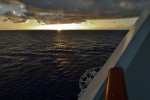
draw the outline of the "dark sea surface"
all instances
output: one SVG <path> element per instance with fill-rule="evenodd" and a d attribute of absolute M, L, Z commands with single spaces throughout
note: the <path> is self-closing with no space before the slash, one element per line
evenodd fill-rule
<path fill-rule="evenodd" d="M 62 32 L 54 31 L 0 31 L 0 100 L 77 100 L 78 94 L 80 92 L 79 85 L 79 78 L 86 70 L 94 67 L 98 67 L 103 65 L 125 35 L 128 31 L 60 31 Z"/>

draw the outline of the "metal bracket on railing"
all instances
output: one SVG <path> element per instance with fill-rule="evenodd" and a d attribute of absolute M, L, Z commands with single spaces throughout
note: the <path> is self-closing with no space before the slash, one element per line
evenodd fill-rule
<path fill-rule="evenodd" d="M 90 69 L 86 70 L 86 72 L 80 77 L 79 82 L 79 86 L 81 90 L 81 91 L 78 96 L 80 96 L 83 92 L 84 90 L 94 77 L 100 69 L 102 67 L 97 67 Z"/>

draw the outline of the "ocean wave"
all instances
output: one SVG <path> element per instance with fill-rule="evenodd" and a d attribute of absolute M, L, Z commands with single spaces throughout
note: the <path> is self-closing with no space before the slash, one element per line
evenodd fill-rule
<path fill-rule="evenodd" d="M 121 40 L 125 34 L 120 34 L 126 32 L 120 31 L 116 33 L 116 31 L 110 31 L 106 32 L 102 31 L 66 31 L 59 33 L 52 31 L 12 31 L 14 32 L 6 31 L 0 31 L 0 100 L 63 100 L 61 99 L 68 100 L 76 100 L 78 94 L 80 90 L 78 86 L 78 81 L 80 77 L 85 71 L 87 69 L 94 67 L 102 66 L 114 50 Z"/>

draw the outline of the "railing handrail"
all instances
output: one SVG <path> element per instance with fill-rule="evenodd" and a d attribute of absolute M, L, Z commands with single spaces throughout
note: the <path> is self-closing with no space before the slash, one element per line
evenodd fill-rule
<path fill-rule="evenodd" d="M 107 82 L 106 89 L 105 100 L 128 100 L 128 98 L 126 88 L 125 82 L 124 75 L 122 68 L 118 68 L 114 67 L 114 68 L 109 69 Z"/>

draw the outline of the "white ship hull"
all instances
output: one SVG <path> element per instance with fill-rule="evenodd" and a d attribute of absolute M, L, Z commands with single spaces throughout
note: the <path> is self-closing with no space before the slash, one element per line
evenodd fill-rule
<path fill-rule="evenodd" d="M 103 100 L 104 98 L 104 91 L 106 87 L 106 82 L 108 71 L 111 68 L 115 66 L 117 66 L 123 68 L 125 74 L 125 78 L 127 90 L 127 92 L 129 100 L 150 100 L 150 9 L 150 5 L 143 13 L 133 27 L 127 34 L 125 37 L 108 60 L 94 78 L 88 86 L 83 93 L 78 99 L 81 100 Z"/>

